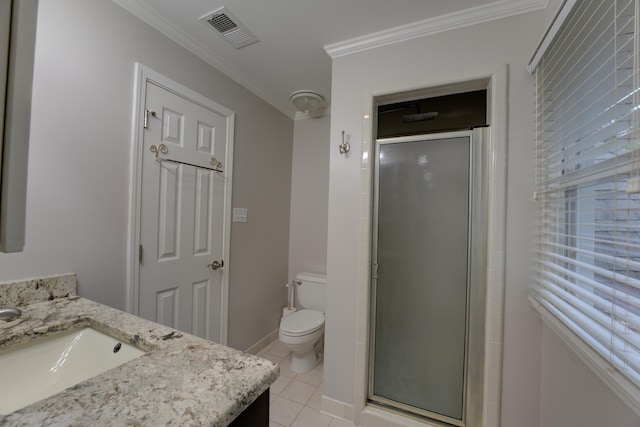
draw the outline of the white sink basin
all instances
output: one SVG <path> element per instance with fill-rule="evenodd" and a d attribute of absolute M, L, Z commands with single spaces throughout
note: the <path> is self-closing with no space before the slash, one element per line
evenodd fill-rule
<path fill-rule="evenodd" d="M 86 327 L 50 337 L 44 337 L 31 342 L 10 347 L 0 352 L 0 381 L 3 385 L 0 389 L 0 415 L 5 415 L 17 410 L 125 363 L 142 355 L 144 351 L 90 328 Z"/>

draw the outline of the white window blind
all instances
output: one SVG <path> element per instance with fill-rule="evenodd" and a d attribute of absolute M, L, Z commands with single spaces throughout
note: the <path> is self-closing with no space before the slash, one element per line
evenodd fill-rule
<path fill-rule="evenodd" d="M 640 193 L 627 193 L 629 177 L 637 176 L 640 163 L 639 102 L 639 0 L 586 0 L 577 2 L 536 68 L 536 189 L 539 211 L 539 236 L 536 258 L 536 277 L 532 297 L 553 314 L 614 368 L 640 388 Z"/>

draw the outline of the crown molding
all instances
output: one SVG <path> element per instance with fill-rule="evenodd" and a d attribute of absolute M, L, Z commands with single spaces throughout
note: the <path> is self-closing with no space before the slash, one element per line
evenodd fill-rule
<path fill-rule="evenodd" d="M 192 38 L 158 14 L 153 11 L 137 0 L 112 0 L 118 5 L 154 28 L 178 44 L 191 52 L 257 96 L 277 109 L 288 117 L 294 119 L 295 117 L 295 112 L 293 107 L 289 105 L 284 105 L 271 97 L 260 89 L 248 78 L 221 58 Z"/>
<path fill-rule="evenodd" d="M 323 47 L 330 57 L 334 58 L 434 34 L 504 18 L 545 8 L 551 0 L 500 0 L 493 3 L 437 17 L 328 45 Z M 113 0 L 116 4 L 159 31 L 170 39 L 191 52 L 287 116 L 293 119 L 307 118 L 296 112 L 291 105 L 283 104 L 258 88 L 256 84 L 237 69 L 233 67 L 209 49 L 202 45 L 138 0 Z"/>
<path fill-rule="evenodd" d="M 464 10 L 397 27 L 325 46 L 325 50 L 332 59 L 380 47 L 452 30 L 505 18 L 516 15 L 544 9 L 550 0 L 500 0 L 493 3 Z"/>

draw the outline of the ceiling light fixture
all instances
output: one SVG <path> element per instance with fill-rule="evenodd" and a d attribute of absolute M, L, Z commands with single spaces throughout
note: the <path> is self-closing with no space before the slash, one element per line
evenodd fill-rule
<path fill-rule="evenodd" d="M 308 114 L 316 112 L 324 106 L 325 101 L 323 96 L 316 92 L 311 90 L 299 90 L 294 92 L 290 96 L 290 98 L 297 110 Z"/>

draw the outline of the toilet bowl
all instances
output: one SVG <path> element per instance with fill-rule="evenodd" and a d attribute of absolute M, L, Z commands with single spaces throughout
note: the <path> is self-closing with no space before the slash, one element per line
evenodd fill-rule
<path fill-rule="evenodd" d="M 288 347 L 291 351 L 291 369 L 297 373 L 303 373 L 312 369 L 317 365 L 319 357 L 316 353 L 316 345 L 324 335 L 324 323 L 325 317 L 323 313 L 315 310 L 302 309 L 282 319 L 280 324 L 279 337 L 280 341 Z"/>
<path fill-rule="evenodd" d="M 291 369 L 297 373 L 303 373 L 309 371 L 315 367 L 321 358 L 325 323 L 324 306 L 324 299 L 326 283 L 326 279 L 324 275 L 308 273 L 300 273 L 296 277 L 298 299 L 302 308 L 281 319 L 279 331 L 279 339 L 291 352 Z"/>

